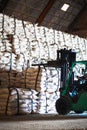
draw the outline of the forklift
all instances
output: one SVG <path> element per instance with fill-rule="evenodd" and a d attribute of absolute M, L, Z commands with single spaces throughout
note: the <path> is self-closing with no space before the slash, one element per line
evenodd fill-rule
<path fill-rule="evenodd" d="M 74 52 L 70 49 L 71 50 L 68 50 L 64 48 L 65 49 L 57 50 L 57 59 L 52 61 L 48 61 L 45 65 L 44 63 L 38 64 L 33 64 L 33 66 L 37 66 L 38 65 L 40 69 L 40 66 L 49 67 L 51 67 L 60 68 L 61 72 L 61 85 L 59 87 L 60 96 L 55 103 L 55 107 L 57 112 L 59 115 L 63 115 L 67 114 L 71 111 L 74 111 L 76 113 L 84 113 L 82 112 L 87 111 L 87 61 L 76 61 L 76 52 Z"/>
<path fill-rule="evenodd" d="M 62 65 L 61 63 L 61 78 L 62 86 L 60 86 L 60 97 L 56 102 L 55 104 L 56 110 L 60 115 L 64 115 L 69 113 L 70 111 L 74 111 L 76 113 L 84 113 L 82 112 L 87 111 L 87 61 L 76 61 L 76 53 L 71 51 L 72 50 L 64 50 L 66 49 L 58 51 L 58 57 L 57 61 L 64 61 Z"/>

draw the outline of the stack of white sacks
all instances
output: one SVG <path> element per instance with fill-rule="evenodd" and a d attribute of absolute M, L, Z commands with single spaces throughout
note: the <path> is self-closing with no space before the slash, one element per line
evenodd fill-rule
<path fill-rule="evenodd" d="M 31 92 L 28 92 L 28 95 L 27 92 L 28 91 L 21 90 L 23 89 L 18 89 L 12 88 L 11 92 L 10 93 L 9 100 L 7 108 L 7 113 L 8 115 L 17 114 L 24 114 L 32 112 L 31 111 L 30 100 L 29 100 L 31 97 Z"/>
<path fill-rule="evenodd" d="M 1 88 L 0 91 L 0 115 L 12 115 L 23 114 L 21 115 L 26 114 L 28 114 L 33 112 L 36 113 L 38 112 L 38 105 L 36 101 L 34 100 L 37 99 L 36 94 L 38 93 L 33 90 L 25 89 L 18 88 L 20 89 L 14 88 L 8 88 L 10 89 L 6 88 Z"/>
<path fill-rule="evenodd" d="M 22 114 L 39 113 L 44 113 L 42 114 L 49 113 L 56 113 L 55 104 L 56 101 L 59 97 L 59 93 L 58 88 L 59 90 L 59 84 L 60 70 L 55 70 L 57 69 L 51 68 L 41 69 L 41 70 L 38 77 L 39 79 L 37 83 L 36 88 L 35 87 L 36 78 L 37 78 L 38 69 L 33 69 L 35 68 L 28 70 L 28 75 L 26 74 L 28 77 L 28 82 L 26 82 L 26 88 L 21 88 L 19 85 L 19 88 L 14 86 L 13 88 L 0 88 L 0 114 L 14 115 L 18 114 Z M 30 84 L 30 89 L 28 85 L 28 84 Z M 42 71 L 42 75 L 41 77 L 41 73 Z"/>
<path fill-rule="evenodd" d="M 55 104 L 56 101 L 59 97 L 59 93 L 60 79 L 60 71 L 59 69 L 51 68 L 46 68 L 43 70 L 42 77 L 41 86 L 40 99 L 39 104 L 40 102 L 40 108 L 39 113 L 49 113 L 47 114 L 52 113 L 50 114 L 55 113 L 56 113 Z"/>

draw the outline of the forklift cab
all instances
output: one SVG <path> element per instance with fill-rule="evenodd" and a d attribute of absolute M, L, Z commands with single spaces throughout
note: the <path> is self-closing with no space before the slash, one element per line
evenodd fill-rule
<path fill-rule="evenodd" d="M 78 62 L 74 64 L 71 76 L 69 83 L 70 88 L 69 86 L 69 92 L 70 96 L 74 97 L 74 96 L 78 95 L 81 91 L 86 91 L 87 89 L 87 77 L 86 64 L 83 63 L 85 62 L 79 63 Z"/>

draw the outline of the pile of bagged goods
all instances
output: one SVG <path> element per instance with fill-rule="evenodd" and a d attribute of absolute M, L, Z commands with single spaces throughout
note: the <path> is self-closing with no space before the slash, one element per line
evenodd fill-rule
<path fill-rule="evenodd" d="M 46 113 L 56 113 L 55 106 L 55 102 L 58 98 L 59 94 L 58 93 L 58 79 L 59 71 L 55 70 L 54 68 L 48 69 L 40 69 L 39 74 L 38 73 L 38 69 L 39 68 L 30 68 L 25 71 L 21 72 L 17 72 L 12 70 L 10 71 L 3 71 L 1 68 L 0 73 L 0 110 L 0 115 L 15 115 L 22 114 L 41 113 L 45 114 Z M 38 76 L 36 75 L 38 74 Z"/>

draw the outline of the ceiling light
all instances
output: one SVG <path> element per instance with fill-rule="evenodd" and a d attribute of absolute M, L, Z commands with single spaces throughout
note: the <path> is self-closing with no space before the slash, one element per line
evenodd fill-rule
<path fill-rule="evenodd" d="M 68 9 L 70 5 L 65 3 L 61 8 L 61 10 L 66 11 L 68 10 L 66 9 Z"/>

